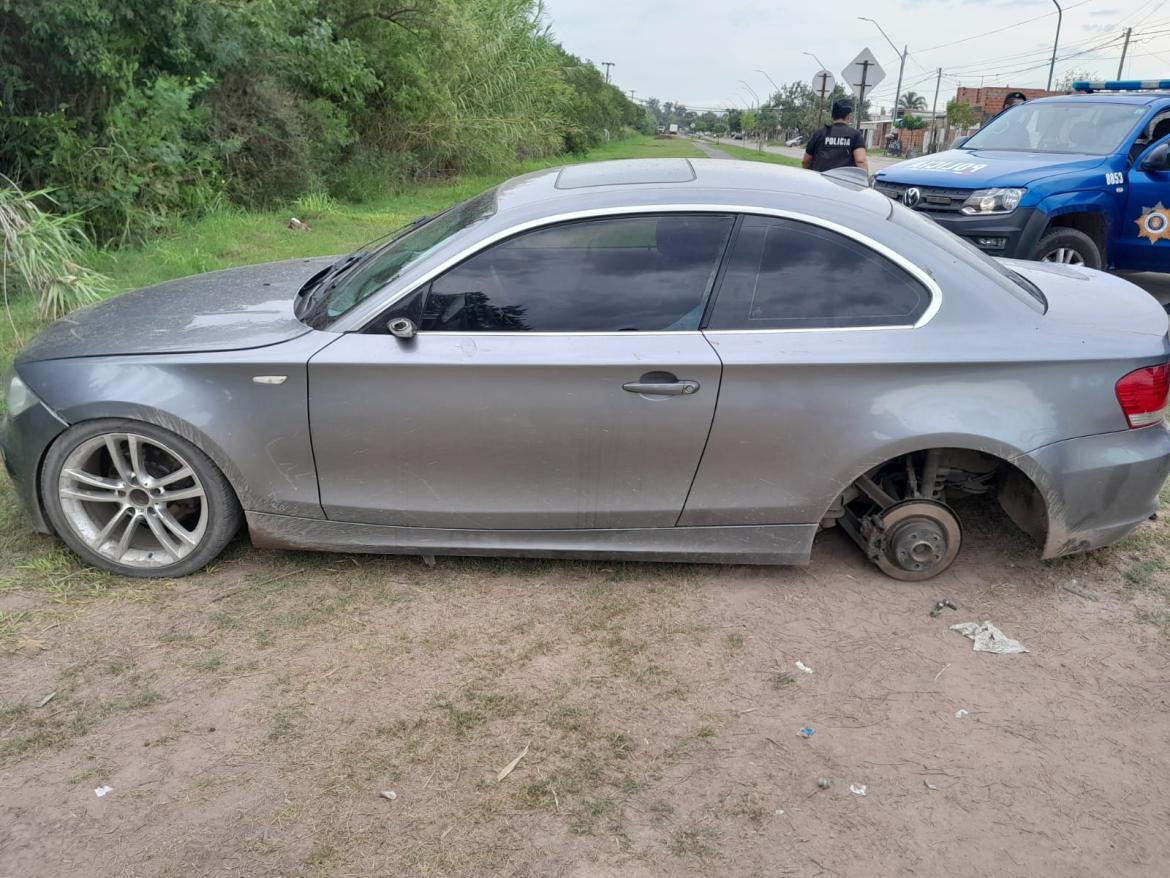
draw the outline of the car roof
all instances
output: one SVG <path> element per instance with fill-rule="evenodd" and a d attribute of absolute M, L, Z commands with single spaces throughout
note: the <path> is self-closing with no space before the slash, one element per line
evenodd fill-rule
<path fill-rule="evenodd" d="M 1039 103 L 1114 103 L 1136 105 L 1148 105 L 1163 101 L 1170 100 L 1170 92 L 1113 93 L 1102 91 L 1089 93 L 1064 95 L 1032 99 L 1028 104 Z"/>
<path fill-rule="evenodd" d="M 671 158 L 614 160 L 551 168 L 516 177 L 500 185 L 497 191 L 497 212 L 502 215 L 519 210 L 555 214 L 565 210 L 571 202 L 573 209 L 587 207 L 592 199 L 612 207 L 615 197 L 632 205 L 686 203 L 736 204 L 765 198 L 782 208 L 785 196 L 800 196 L 848 205 L 880 217 L 889 214 L 888 200 L 869 190 L 838 181 L 807 170 L 770 163 L 736 160 Z"/>

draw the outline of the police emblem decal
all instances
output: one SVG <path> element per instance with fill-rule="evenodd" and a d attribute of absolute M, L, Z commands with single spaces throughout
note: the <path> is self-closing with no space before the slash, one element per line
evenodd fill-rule
<path fill-rule="evenodd" d="M 1139 227 L 1138 236 L 1149 240 L 1152 244 L 1156 244 L 1159 240 L 1170 240 L 1170 209 L 1165 208 L 1161 202 L 1152 207 L 1144 208 L 1141 216 L 1134 221 Z"/>

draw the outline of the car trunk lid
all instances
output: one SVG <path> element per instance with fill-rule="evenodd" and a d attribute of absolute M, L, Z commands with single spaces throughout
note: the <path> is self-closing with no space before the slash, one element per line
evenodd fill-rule
<path fill-rule="evenodd" d="M 1003 259 L 1002 263 L 1034 284 L 1040 289 L 1048 303 L 1047 320 L 1070 326 L 1082 326 L 1098 332 L 1127 333 L 1144 336 L 1166 337 L 1170 321 L 1165 310 L 1150 294 L 1127 280 L 1096 270 L 1062 264 Z"/>

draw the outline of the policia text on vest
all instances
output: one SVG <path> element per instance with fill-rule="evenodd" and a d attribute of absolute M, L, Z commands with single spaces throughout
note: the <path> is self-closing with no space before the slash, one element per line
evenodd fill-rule
<path fill-rule="evenodd" d="M 868 164 L 864 139 L 861 132 L 847 124 L 854 108 L 846 100 L 834 101 L 832 108 L 831 123 L 815 133 L 808 142 L 802 164 L 804 168 L 822 172 L 841 167 L 854 166 L 860 167 L 868 173 Z"/>

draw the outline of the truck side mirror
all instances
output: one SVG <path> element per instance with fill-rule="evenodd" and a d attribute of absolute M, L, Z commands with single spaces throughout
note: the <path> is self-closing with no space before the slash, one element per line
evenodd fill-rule
<path fill-rule="evenodd" d="M 1140 165 L 1140 169 L 1147 172 L 1160 171 L 1170 171 L 1170 143 L 1162 143 L 1151 151 L 1142 161 Z"/>

